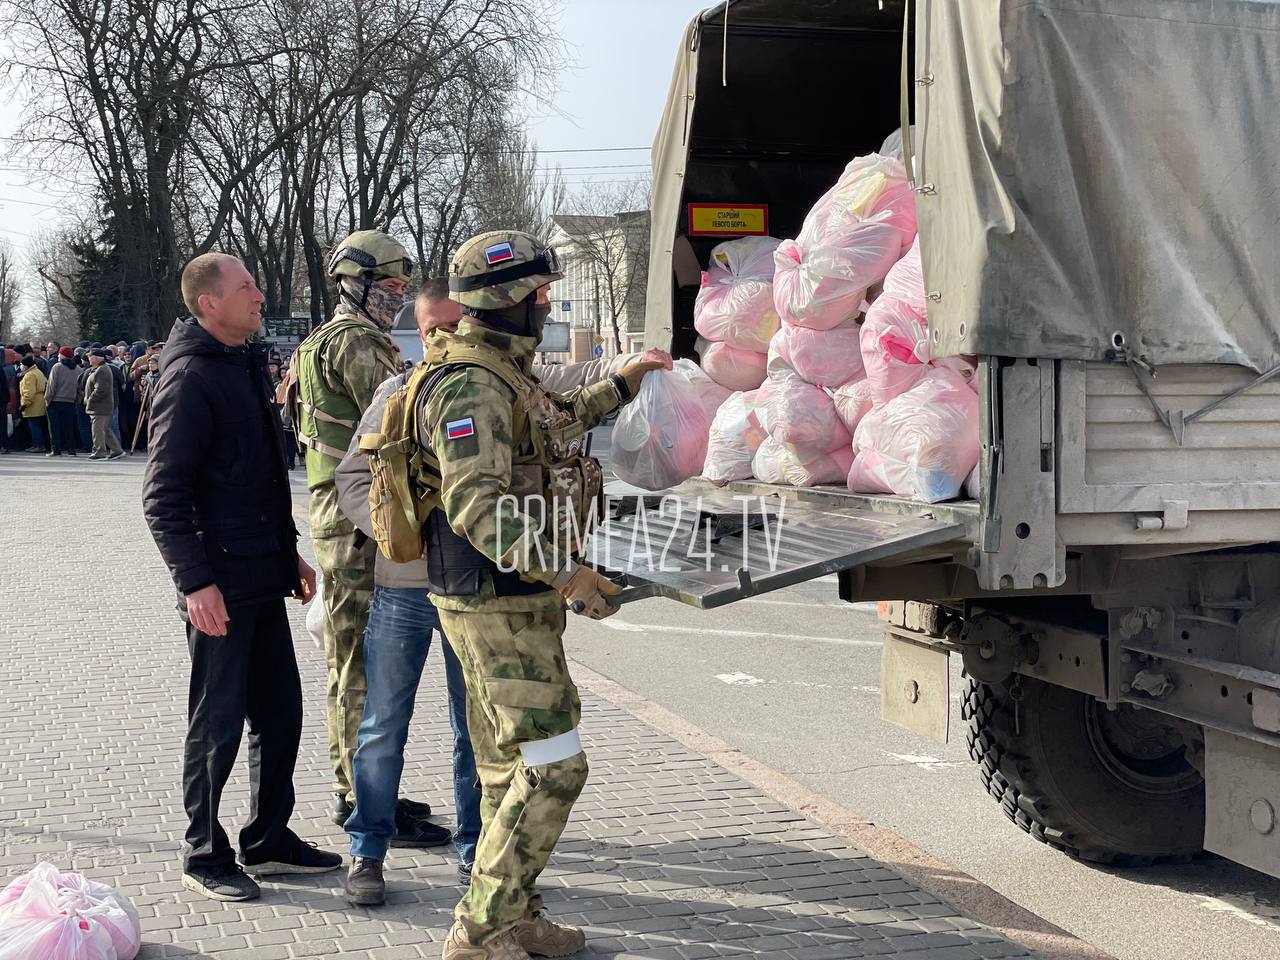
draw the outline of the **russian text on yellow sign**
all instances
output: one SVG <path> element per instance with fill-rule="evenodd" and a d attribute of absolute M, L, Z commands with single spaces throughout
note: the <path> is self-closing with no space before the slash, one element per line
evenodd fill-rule
<path fill-rule="evenodd" d="M 689 232 L 700 233 L 749 234 L 762 234 L 767 232 L 767 207 L 761 206 L 720 207 L 692 207 L 689 212 Z"/>

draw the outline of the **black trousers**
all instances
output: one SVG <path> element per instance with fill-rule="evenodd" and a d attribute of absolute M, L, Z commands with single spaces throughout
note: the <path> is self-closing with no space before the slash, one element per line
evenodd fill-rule
<path fill-rule="evenodd" d="M 51 434 L 52 448 L 55 452 L 74 453 L 78 445 L 77 429 L 74 402 L 59 402 L 48 403 L 48 421 Z"/>
<path fill-rule="evenodd" d="M 226 869 L 234 863 L 234 853 L 218 820 L 219 799 L 235 763 L 246 719 L 249 731 L 250 819 L 239 834 L 241 854 L 248 863 L 270 859 L 287 835 L 295 800 L 293 776 L 302 728 L 302 693 L 290 629 L 283 599 L 229 607 L 228 636 L 212 638 L 188 624 L 187 633 L 192 665 L 183 780 L 184 804 L 189 820 L 183 852 L 185 871 Z"/>

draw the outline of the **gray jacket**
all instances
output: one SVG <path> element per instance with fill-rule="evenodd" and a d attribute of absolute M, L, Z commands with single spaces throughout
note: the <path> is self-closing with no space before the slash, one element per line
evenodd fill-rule
<path fill-rule="evenodd" d="M 77 392 L 79 369 L 75 365 L 69 366 L 60 360 L 51 367 L 45 392 L 45 398 L 47 403 L 64 402 L 74 403 L 77 398 Z"/>
<path fill-rule="evenodd" d="M 372 539 L 374 534 L 370 517 L 368 497 L 371 484 L 371 474 L 366 457 L 358 450 L 361 434 L 380 430 L 387 398 L 405 383 L 406 375 L 402 373 L 389 378 L 380 385 L 359 423 L 346 455 L 336 470 L 335 481 L 339 510 L 359 529 Z M 535 365 L 533 371 L 545 388 L 553 392 L 562 393 L 604 379 L 638 356 L 630 354 L 617 357 L 564 365 Z M 401 564 L 387 558 L 378 552 L 375 564 L 375 585 L 388 588 L 425 589 L 427 585 L 426 559 Z"/>

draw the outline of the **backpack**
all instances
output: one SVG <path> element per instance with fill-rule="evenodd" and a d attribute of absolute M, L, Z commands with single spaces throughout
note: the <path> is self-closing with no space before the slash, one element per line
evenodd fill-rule
<path fill-rule="evenodd" d="M 438 458 L 417 441 L 416 412 L 423 397 L 449 374 L 464 366 L 480 366 L 502 379 L 513 391 L 520 402 L 526 405 L 531 387 L 510 364 L 472 348 L 464 363 L 452 362 L 448 350 L 429 356 L 410 373 L 404 384 L 387 398 L 379 431 L 361 434 L 358 447 L 368 458 L 371 476 L 369 502 L 371 523 L 379 551 L 392 562 L 407 563 L 421 559 L 423 551 L 423 524 L 433 509 L 440 505 L 441 476 Z"/>

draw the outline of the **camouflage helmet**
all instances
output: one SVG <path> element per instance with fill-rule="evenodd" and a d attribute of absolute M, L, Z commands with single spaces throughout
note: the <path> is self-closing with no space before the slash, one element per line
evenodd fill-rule
<path fill-rule="evenodd" d="M 413 270 L 413 265 L 404 246 L 386 232 L 371 230 L 353 232 L 336 247 L 328 262 L 328 276 L 334 280 L 344 277 L 396 278 L 409 279 Z"/>
<path fill-rule="evenodd" d="M 519 231 L 504 230 L 485 233 L 466 241 L 455 254 L 449 268 L 450 297 L 464 306 L 478 310 L 497 310 L 518 305 L 539 288 L 563 277 L 561 262 L 554 248 L 540 243 L 533 235 Z"/>

